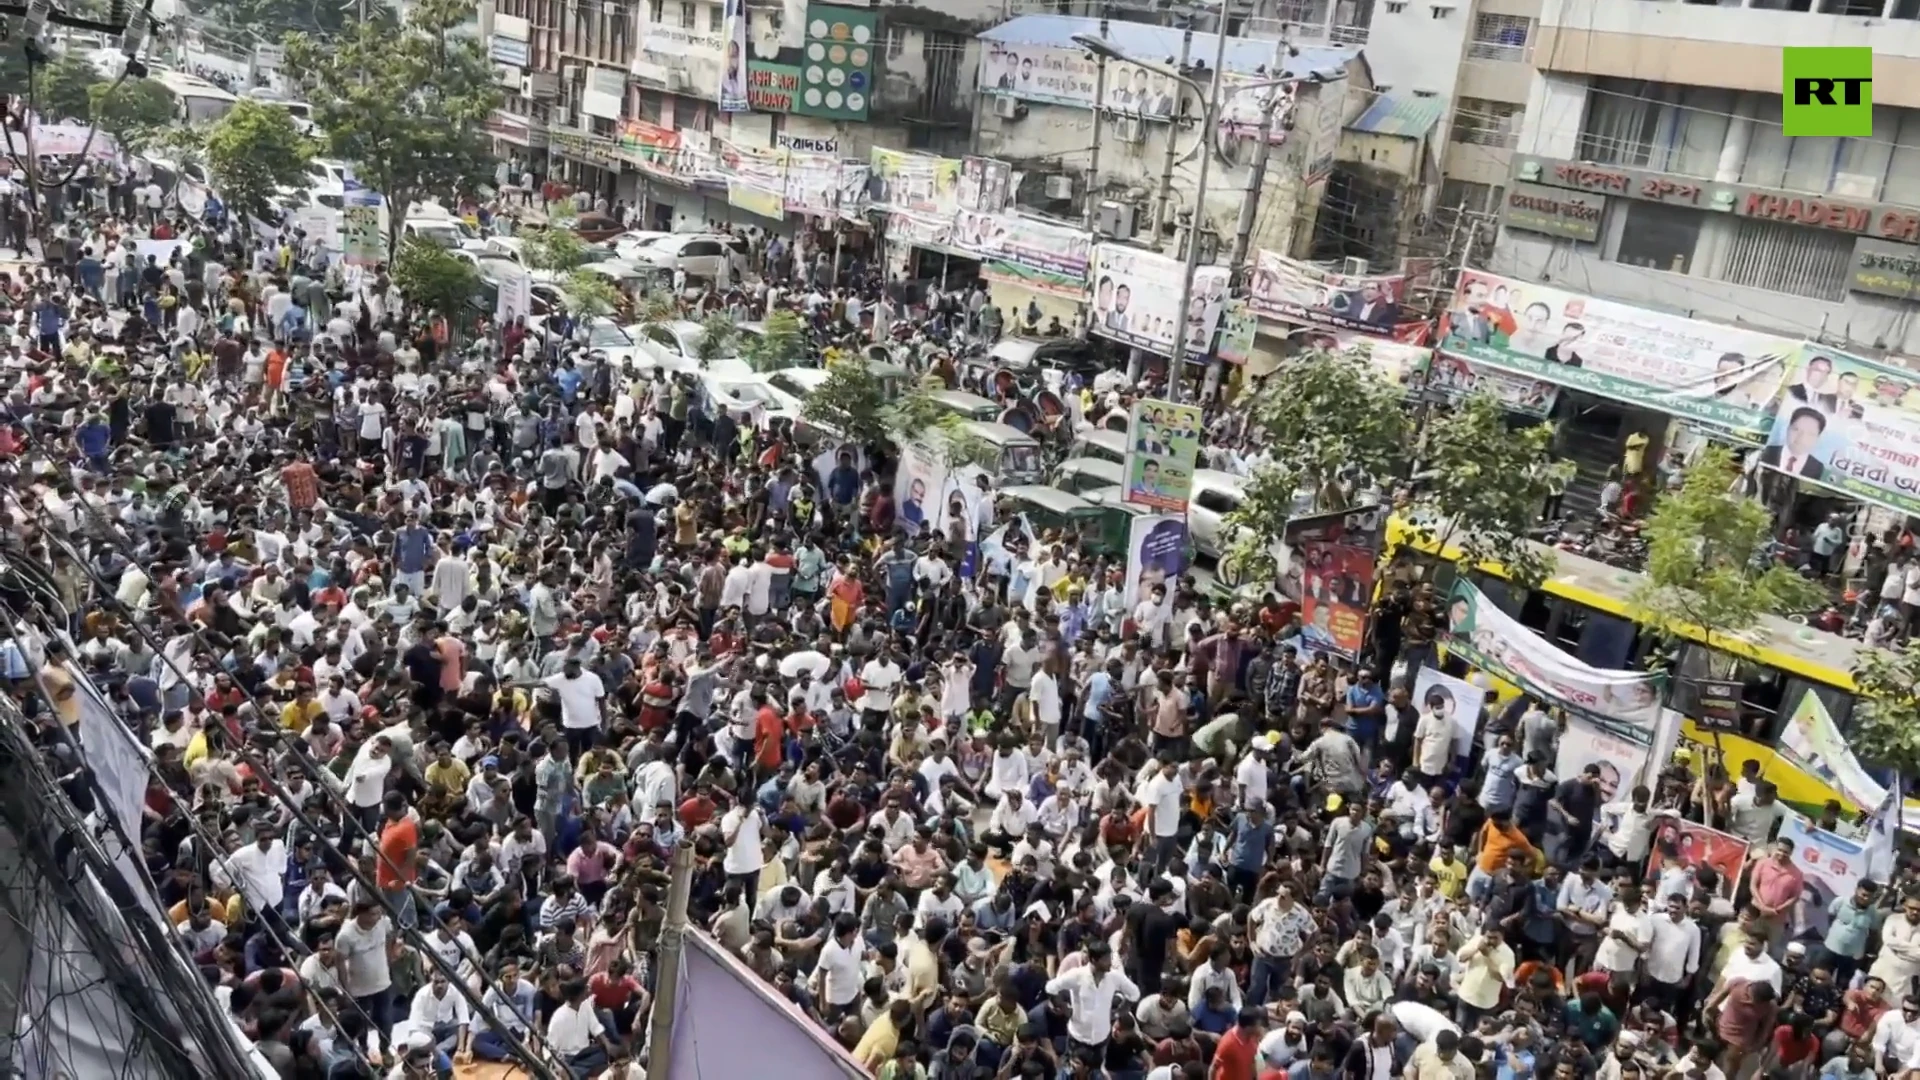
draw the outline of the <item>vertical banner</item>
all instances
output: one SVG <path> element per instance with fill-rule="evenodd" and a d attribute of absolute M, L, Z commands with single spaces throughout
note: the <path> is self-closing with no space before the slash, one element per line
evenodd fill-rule
<path fill-rule="evenodd" d="M 1886 789 L 1872 778 L 1852 751 L 1824 704 L 1813 690 L 1806 689 L 1797 703 L 1779 737 L 1779 751 L 1789 762 L 1814 778 L 1838 790 L 1844 798 L 1864 810 L 1873 810 L 1886 800 Z"/>
<path fill-rule="evenodd" d="M 1123 588 L 1123 602 L 1129 615 L 1140 601 L 1149 596 L 1155 586 L 1166 586 L 1163 615 L 1170 616 L 1174 599 L 1173 582 L 1187 570 L 1190 547 L 1188 529 L 1184 518 L 1173 515 L 1137 515 L 1130 521 L 1127 548 L 1128 563 Z"/>
<path fill-rule="evenodd" d="M 1357 657 L 1365 643 L 1368 613 L 1382 533 L 1383 513 L 1377 506 L 1291 518 L 1283 530 L 1282 541 L 1291 551 L 1288 574 L 1296 577 L 1306 648 L 1351 659 Z"/>
<path fill-rule="evenodd" d="M 342 248 L 344 261 L 351 266 L 373 266 L 385 261 L 384 256 L 385 241 L 380 228 L 379 206 L 349 203 L 342 210 Z"/>
<path fill-rule="evenodd" d="M 531 299 L 531 278 L 528 272 L 520 270 L 499 283 L 496 307 L 496 321 L 503 324 L 514 318 L 522 318 L 530 315 Z"/>
<path fill-rule="evenodd" d="M 1203 417 L 1198 407 L 1148 399 L 1136 402 L 1130 411 L 1126 460 L 1125 501 L 1148 506 L 1184 516 L 1191 492 Z"/>
<path fill-rule="evenodd" d="M 1220 335 L 1216 345 L 1215 357 L 1228 364 L 1245 365 L 1251 357 L 1258 330 L 1258 318 L 1244 300 L 1229 300 L 1223 307 L 1220 324 Z"/>
<path fill-rule="evenodd" d="M 1578 777 L 1590 764 L 1598 767 L 1602 804 L 1609 803 L 1629 792 L 1646 767 L 1651 748 L 1649 743 L 1642 743 L 1603 727 L 1578 719 L 1570 719 L 1560 739 L 1557 757 L 1552 766 L 1557 776 L 1563 780 Z"/>
<path fill-rule="evenodd" d="M 1793 844 L 1793 862 L 1801 870 L 1804 880 L 1801 898 L 1795 907 L 1789 929 L 1791 937 L 1823 938 L 1831 923 L 1829 907 L 1834 899 L 1852 895 L 1855 886 L 1867 876 L 1869 859 L 1866 844 L 1817 828 L 1799 815 L 1793 815 L 1781 824 L 1777 837 Z"/>
<path fill-rule="evenodd" d="M 916 535 L 925 528 L 938 525 L 942 507 L 937 501 L 945 489 L 948 473 L 946 466 L 929 447 L 918 441 L 909 441 L 901 450 L 901 457 L 897 467 L 894 494 L 900 526 L 911 535 Z"/>
<path fill-rule="evenodd" d="M 1486 691 L 1464 680 L 1423 665 L 1414 680 L 1412 700 L 1414 707 L 1422 712 L 1436 711 L 1453 723 L 1455 730 L 1456 758 L 1471 755 L 1473 741 L 1486 701 Z"/>
<path fill-rule="evenodd" d="M 997 214 L 1011 206 L 1011 164 L 997 159 L 969 156 L 962 159 L 962 177 L 959 199 L 961 208 L 987 214 Z"/>
<path fill-rule="evenodd" d="M 720 111 L 731 113 L 745 112 L 750 110 L 748 72 L 748 20 L 744 0 L 724 0 L 723 27 L 724 49 L 719 96 Z"/>
<path fill-rule="evenodd" d="M 1647 867 L 1647 882 L 1658 884 L 1664 869 L 1676 867 L 1691 870 L 1703 865 L 1714 867 L 1720 878 L 1718 890 L 1722 898 L 1732 899 L 1748 854 L 1747 841 L 1694 822 L 1666 818 L 1657 823 Z"/>

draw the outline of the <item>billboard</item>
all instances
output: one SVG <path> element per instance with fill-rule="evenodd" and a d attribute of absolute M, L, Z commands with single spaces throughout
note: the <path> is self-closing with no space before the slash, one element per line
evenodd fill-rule
<path fill-rule="evenodd" d="M 1202 266 L 1195 269 L 1191 300 L 1185 313 L 1178 311 L 1185 262 L 1167 255 L 1118 244 L 1094 245 L 1091 276 L 1094 290 L 1091 332 L 1165 355 L 1171 355 L 1175 334 L 1184 326 L 1186 355 L 1201 358 L 1207 353 L 1225 303 L 1230 272 L 1225 266 Z"/>

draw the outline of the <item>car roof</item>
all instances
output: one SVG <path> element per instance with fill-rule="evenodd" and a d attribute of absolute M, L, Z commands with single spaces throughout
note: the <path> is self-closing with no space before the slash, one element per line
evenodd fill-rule
<path fill-rule="evenodd" d="M 1037 441 L 1031 435 L 1007 424 L 991 421 L 968 420 L 963 423 L 974 435 L 1008 446 L 1022 443 L 1038 446 Z"/>
<path fill-rule="evenodd" d="M 1122 464 L 1103 458 L 1082 456 L 1065 459 L 1056 468 L 1056 473 L 1076 472 L 1102 478 L 1110 478 L 1117 484 L 1124 475 L 1125 468 Z"/>
<path fill-rule="evenodd" d="M 1193 473 L 1193 486 L 1208 486 L 1244 495 L 1246 484 L 1245 478 L 1224 471 L 1207 468 L 1196 468 Z"/>
<path fill-rule="evenodd" d="M 1127 447 L 1127 439 L 1125 433 L 1110 429 L 1090 429 L 1076 434 L 1073 440 L 1097 446 L 1117 452 L 1124 453 Z"/>
<path fill-rule="evenodd" d="M 1069 512 L 1091 508 L 1095 505 L 1082 497 L 1049 485 L 1015 485 L 999 489 L 1000 497 L 1026 501 L 1055 512 Z"/>
<path fill-rule="evenodd" d="M 1121 510 L 1134 515 L 1144 514 L 1150 512 L 1149 508 L 1138 504 L 1125 501 L 1125 491 L 1120 485 L 1094 489 L 1080 493 L 1082 498 L 1092 504 L 1103 507 Z"/>

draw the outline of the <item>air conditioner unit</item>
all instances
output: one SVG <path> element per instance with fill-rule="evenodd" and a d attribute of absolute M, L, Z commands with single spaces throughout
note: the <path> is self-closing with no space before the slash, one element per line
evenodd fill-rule
<path fill-rule="evenodd" d="M 1117 141 L 1125 143 L 1140 143 L 1144 141 L 1145 128 L 1139 117 L 1120 116 L 1114 119 L 1114 131 Z"/>
<path fill-rule="evenodd" d="M 1074 185 L 1072 176 L 1062 174 L 1049 176 L 1045 180 L 1045 193 L 1047 198 L 1059 200 L 1071 200 L 1074 196 Z"/>
<path fill-rule="evenodd" d="M 582 65 L 575 63 L 562 63 L 560 70 L 560 77 L 562 82 L 573 82 L 578 79 L 582 70 Z"/>
<path fill-rule="evenodd" d="M 1094 218 L 1094 231 L 1100 235 L 1120 239 L 1131 239 L 1135 234 L 1136 209 L 1132 204 L 1106 200 L 1099 205 Z"/>
<path fill-rule="evenodd" d="M 1027 108 L 1024 103 L 1015 98 L 1008 96 L 997 96 L 994 100 L 994 113 L 999 119 L 1013 121 L 1021 119 L 1027 115 Z"/>

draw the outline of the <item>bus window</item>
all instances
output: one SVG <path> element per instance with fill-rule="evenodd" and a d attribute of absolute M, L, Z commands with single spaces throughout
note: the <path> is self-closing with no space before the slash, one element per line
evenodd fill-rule
<path fill-rule="evenodd" d="M 1630 621 L 1605 613 L 1595 611 L 1589 613 L 1573 654 L 1580 660 L 1595 667 L 1606 669 L 1626 669 L 1631 665 L 1638 633 L 1636 625 Z"/>
<path fill-rule="evenodd" d="M 1518 618 L 1524 606 L 1525 595 L 1516 596 L 1517 590 L 1505 580 L 1476 569 L 1468 571 L 1469 581 L 1479 589 L 1497 608 L 1511 616 Z"/>
<path fill-rule="evenodd" d="M 1833 720 L 1837 729 L 1843 734 L 1850 731 L 1854 700 L 1853 696 L 1841 690 L 1789 675 L 1784 679 L 1784 685 L 1776 704 L 1776 713 L 1765 733 L 1766 740 L 1777 739 L 1786 722 L 1800 705 L 1803 697 L 1810 692 L 1816 695 Z"/>
<path fill-rule="evenodd" d="M 1787 676 L 1777 669 L 1690 641 L 1680 649 L 1677 673 L 1680 680 L 1715 679 L 1740 681 L 1742 689 L 1741 733 L 1756 740 L 1769 741 L 1776 737 L 1780 726 L 1778 718 Z M 1697 719 L 1696 710 L 1687 707 L 1687 691 L 1683 686 L 1674 699 L 1683 710 Z"/>

